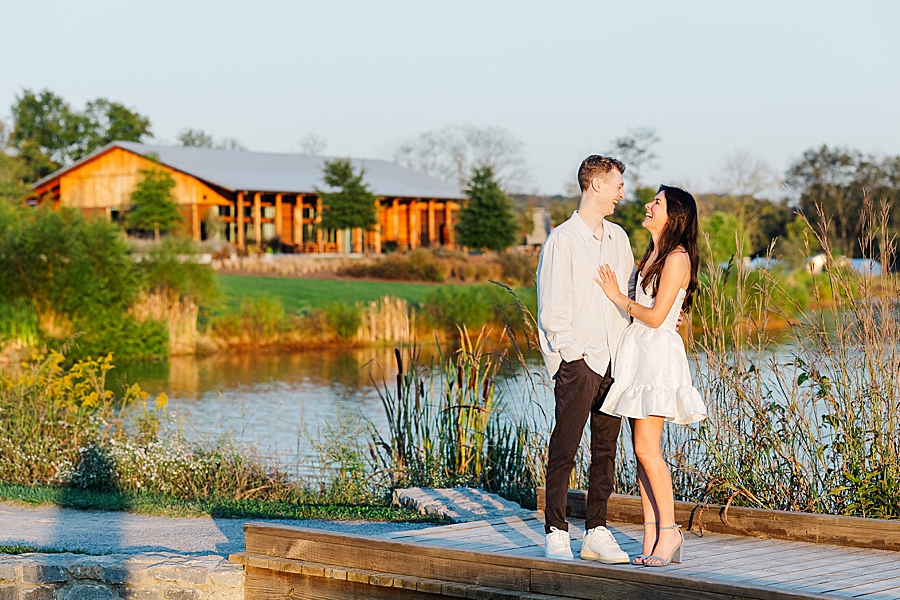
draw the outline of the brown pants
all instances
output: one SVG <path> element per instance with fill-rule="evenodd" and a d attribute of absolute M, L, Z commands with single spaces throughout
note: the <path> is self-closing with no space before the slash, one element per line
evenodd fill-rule
<path fill-rule="evenodd" d="M 556 421 L 549 444 L 546 485 L 545 530 L 549 533 L 551 527 L 567 531 L 568 525 L 565 518 L 568 486 L 580 440 L 589 414 L 591 426 L 589 487 L 585 525 L 586 529 L 606 525 L 608 501 L 614 487 L 616 449 L 621 419 L 600 412 L 600 407 L 613 381 L 609 367 L 604 377 L 593 372 L 584 360 L 580 359 L 569 363 L 562 362 L 556 376 L 554 393 L 556 402 Z"/>

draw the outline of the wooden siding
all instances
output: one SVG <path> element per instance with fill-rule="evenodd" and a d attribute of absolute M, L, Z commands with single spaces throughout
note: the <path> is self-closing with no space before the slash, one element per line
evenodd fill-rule
<path fill-rule="evenodd" d="M 126 211 L 130 205 L 130 196 L 141 176 L 140 169 L 158 168 L 168 172 L 177 183 L 173 191 L 184 221 L 178 230 L 198 241 L 202 238 L 202 223 L 212 205 L 222 206 L 222 222 L 235 224 L 235 230 L 227 239 L 242 249 L 249 243 L 278 236 L 286 244 L 296 245 L 299 251 L 332 252 L 336 251 L 381 252 L 384 243 L 395 245 L 397 250 L 441 246 L 454 249 L 452 223 L 460 206 L 458 202 L 423 198 L 384 198 L 376 200 L 378 220 L 375 231 L 335 235 L 333 240 L 323 231 L 303 231 L 321 219 L 321 202 L 314 194 L 278 193 L 244 190 L 220 192 L 191 175 L 157 163 L 123 148 L 113 147 L 47 182 L 34 192 L 34 197 L 53 202 L 55 207 L 79 208 L 87 217 L 109 219 L 115 211 Z M 279 220 L 275 209 L 263 215 L 263 209 L 281 207 Z"/>
<path fill-rule="evenodd" d="M 130 204 L 130 195 L 140 177 L 139 169 L 157 167 L 170 173 L 177 184 L 173 191 L 179 204 L 185 205 L 200 204 L 232 204 L 229 200 L 196 178 L 162 165 L 158 165 L 143 157 L 120 148 L 114 148 L 109 151 L 59 177 L 61 206 L 84 209 L 126 207 Z"/>

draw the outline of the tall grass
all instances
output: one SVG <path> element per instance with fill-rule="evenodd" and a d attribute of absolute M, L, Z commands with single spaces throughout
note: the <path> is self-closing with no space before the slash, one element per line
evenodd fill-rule
<path fill-rule="evenodd" d="M 330 441 L 321 448 L 323 457 L 344 466 L 327 478 L 312 481 L 296 479 L 287 468 L 227 435 L 208 441 L 189 441 L 176 426 L 179 421 L 166 412 L 167 397 L 163 394 L 152 401 L 137 383 L 125 387 L 119 395 L 107 389 L 106 378 L 115 367 L 110 356 L 79 361 L 67 368 L 65 356 L 54 352 L 29 356 L 17 367 L 0 374 L 0 493 L 28 500 L 38 496 L 66 505 L 95 507 L 104 506 L 120 509 L 131 506 L 157 512 L 171 506 L 175 512 L 217 511 L 221 514 L 272 514 L 294 515 L 297 503 L 342 503 L 369 504 L 379 499 L 371 485 L 359 484 L 368 477 L 359 475 L 360 454 L 357 450 L 354 468 L 346 442 L 337 439 L 347 431 L 334 432 Z"/>
<path fill-rule="evenodd" d="M 663 448 L 672 469 L 676 496 L 684 500 L 832 514 L 890 518 L 900 517 L 900 282 L 894 273 L 878 277 L 854 272 L 832 251 L 826 219 L 821 216 L 819 245 L 828 257 L 824 276 L 798 275 L 789 278 L 777 272 L 752 272 L 735 262 L 724 270 L 710 260 L 700 287 L 695 318 L 696 333 L 689 341 L 697 386 L 707 403 L 710 418 L 693 427 L 667 426 Z M 382 467 L 392 472 L 392 485 L 446 485 L 463 483 L 523 498 L 522 489 L 542 483 L 551 423 L 546 417 L 505 421 L 497 407 L 503 403 L 497 375 L 500 369 L 513 369 L 533 410 L 540 405 L 535 399 L 550 392 L 548 382 L 517 345 L 487 349 L 481 336 L 473 342 L 462 329 L 460 351 L 451 359 L 423 367 L 416 353 L 397 353 L 399 371 L 395 386 L 379 385 L 389 425 L 386 437 L 376 437 Z M 888 233 L 889 214 L 886 205 L 877 210 L 867 202 L 861 245 L 866 256 L 893 265 L 894 241 Z M 617 492 L 636 493 L 635 466 L 627 428 L 623 428 L 617 470 Z M 531 312 L 519 301 L 520 317 L 514 325 L 525 328 L 524 336 L 506 336 L 535 346 L 535 324 Z M 589 460 L 584 443 L 570 484 L 574 487 L 585 487 Z M 791 288 L 804 280 L 809 284 L 812 309 L 806 309 L 807 299 Z"/>
<path fill-rule="evenodd" d="M 693 342 L 697 373 L 694 381 L 709 406 L 709 418 L 696 429 L 670 428 L 668 447 L 679 494 L 682 498 L 759 507 L 872 517 L 900 517 L 900 306 L 900 285 L 895 274 L 876 278 L 843 267 L 830 243 L 827 221 L 820 215 L 819 242 L 827 258 L 825 281 L 814 280 L 814 297 L 820 308 L 797 315 L 796 307 L 775 277 L 764 274 L 753 281 L 740 265 L 724 273 L 710 266 L 708 280 L 702 287 L 699 319 L 703 329 Z M 893 263 L 894 245 L 887 228 L 889 216 L 886 205 L 877 210 L 868 202 L 862 217 L 864 224 L 863 253 L 887 265 Z M 771 319 L 786 319 L 791 327 L 788 341 L 780 346 L 772 345 Z M 734 280 L 734 294 L 726 293 L 728 277 Z"/>
<path fill-rule="evenodd" d="M 40 337 L 39 320 L 37 311 L 33 303 L 25 299 L 20 299 L 13 301 L 0 301 L 0 341 L 13 341 L 28 346 L 34 345 Z"/>
<path fill-rule="evenodd" d="M 529 421 L 506 413 L 497 375 L 507 361 L 507 352 L 491 347 L 484 327 L 474 338 L 465 327 L 459 331 L 459 348 L 451 357 L 441 353 L 427 365 L 422 364 L 418 346 L 395 351 L 398 371 L 393 387 L 383 381 L 377 385 L 388 423 L 387 434 L 373 433 L 374 448 L 381 470 L 390 474 L 391 486 L 441 486 L 472 485 L 532 504 L 534 488 L 542 474 L 534 458 L 538 433 Z"/>

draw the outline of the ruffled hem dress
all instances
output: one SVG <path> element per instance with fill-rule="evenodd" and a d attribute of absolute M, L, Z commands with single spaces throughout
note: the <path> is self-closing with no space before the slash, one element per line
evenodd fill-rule
<path fill-rule="evenodd" d="M 614 380 L 601 408 L 602 412 L 616 416 L 641 419 L 650 416 L 663 416 L 666 420 L 679 424 L 687 424 L 703 420 L 708 414 L 700 393 L 693 387 L 684 344 L 676 328 L 677 321 L 685 296 L 685 291 L 681 289 L 664 322 L 657 328 L 653 328 L 636 319 L 626 328 L 618 348 L 613 376 Z M 639 275 L 636 290 L 636 301 L 645 307 L 652 307 L 655 299 L 643 291 Z"/>

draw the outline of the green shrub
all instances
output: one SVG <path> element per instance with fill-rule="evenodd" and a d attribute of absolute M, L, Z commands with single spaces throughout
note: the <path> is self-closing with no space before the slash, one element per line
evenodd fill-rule
<path fill-rule="evenodd" d="M 404 255 L 393 254 L 372 264 L 357 264 L 343 268 L 339 273 L 353 277 L 367 277 L 387 280 L 443 282 L 450 270 L 443 260 L 438 259 L 435 251 L 424 249 L 416 249 Z"/>
<path fill-rule="evenodd" d="M 511 285 L 534 286 L 536 281 L 537 258 L 526 254 L 511 252 L 499 253 L 498 259 L 501 267 L 502 277 L 503 281 Z"/>
<path fill-rule="evenodd" d="M 283 305 L 279 297 L 263 297 L 261 298 L 244 298 L 238 311 L 214 318 L 211 325 L 213 332 L 222 336 L 240 336 L 246 334 L 256 338 L 271 338 L 291 330 L 292 323 L 285 313 Z"/>
<path fill-rule="evenodd" d="M 87 221 L 75 211 L 41 208 L 35 211 L 15 212 L 13 217 L 6 216 L 0 223 L 0 279 L 0 286 L 6 299 L 26 298 L 34 302 L 38 311 L 52 310 L 72 316 L 91 317 L 102 309 L 125 310 L 132 304 L 140 288 L 140 279 L 129 248 L 117 226 L 99 219 Z"/>
<path fill-rule="evenodd" d="M 219 292 L 214 271 L 207 265 L 200 264 L 196 261 L 197 253 L 194 243 L 190 239 L 167 236 L 158 244 L 152 245 L 143 255 L 138 267 L 142 277 L 142 283 L 145 288 L 174 292 L 181 296 L 189 296 L 195 298 L 201 306 L 207 306 L 219 297 Z"/>
<path fill-rule="evenodd" d="M 361 311 L 359 307 L 354 305 L 350 305 L 344 302 L 337 301 L 326 304 L 322 308 L 329 326 L 341 339 L 352 339 L 357 333 L 361 324 Z"/>
<path fill-rule="evenodd" d="M 457 326 L 466 325 L 470 330 L 479 328 L 489 322 L 503 324 L 507 322 L 513 325 L 520 325 L 524 319 L 516 303 L 517 296 L 533 313 L 536 313 L 536 293 L 533 287 L 517 291 L 515 297 L 508 288 L 494 284 L 479 285 L 440 287 L 431 292 L 425 299 L 423 309 L 425 321 L 430 326 L 448 331 L 454 331 Z"/>
<path fill-rule="evenodd" d="M 154 246 L 136 264 L 130 247 L 117 225 L 98 219 L 87 220 L 77 212 L 66 210 L 55 211 L 47 207 L 26 210 L 4 205 L 0 210 L 0 285 L 7 308 L 0 308 L 0 336 L 25 339 L 33 345 L 45 340 L 53 349 L 71 345 L 68 360 L 114 353 L 121 361 L 164 357 L 170 352 L 166 324 L 151 321 L 139 322 L 129 311 L 142 289 L 165 291 L 196 298 L 202 305 L 215 295 L 215 285 L 212 270 L 189 259 L 194 250 L 190 241 L 171 239 Z M 43 332 L 44 340 L 37 325 L 47 315 L 56 315 L 72 326 Z"/>
<path fill-rule="evenodd" d="M 74 321 L 75 332 L 74 343 L 70 343 L 70 339 L 48 340 L 51 346 L 59 349 L 65 346 L 70 346 L 68 357 L 70 361 L 113 354 L 117 360 L 125 361 L 144 360 L 158 360 L 169 355 L 169 334 L 166 324 L 149 319 L 140 323 L 131 313 L 107 310 L 96 313 L 92 318 L 81 318 Z"/>
<path fill-rule="evenodd" d="M 23 297 L 13 301 L 0 300 L 0 340 L 20 341 L 28 345 L 34 345 L 40 336 L 38 315 L 32 302 Z"/>

